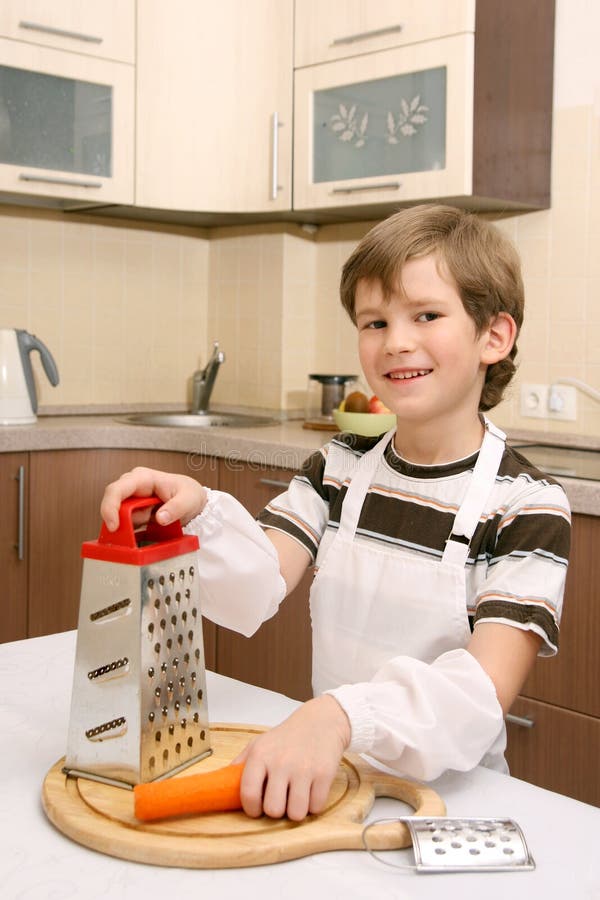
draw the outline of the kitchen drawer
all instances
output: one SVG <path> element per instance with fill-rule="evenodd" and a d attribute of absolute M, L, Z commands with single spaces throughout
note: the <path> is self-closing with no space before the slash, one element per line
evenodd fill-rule
<path fill-rule="evenodd" d="M 379 0 L 372 2 L 360 0 L 295 0 L 295 64 L 296 68 L 358 55 L 460 33 L 475 31 L 475 0 L 425 0 Z"/>
<path fill-rule="evenodd" d="M 587 803 L 600 806 L 600 719 L 521 697 L 512 705 L 511 714 L 534 723 L 531 727 L 521 724 L 507 723 L 508 744 L 506 753 L 511 775 L 539 786 L 574 798 Z"/>
<path fill-rule="evenodd" d="M 83 2 L 79 0 L 56 0 L 50 4 L 47 0 L 4 0 L 0 5 L 0 35 L 12 39 L 72 52 L 130 63 L 135 62 L 135 0 L 103 0 L 99 3 Z"/>

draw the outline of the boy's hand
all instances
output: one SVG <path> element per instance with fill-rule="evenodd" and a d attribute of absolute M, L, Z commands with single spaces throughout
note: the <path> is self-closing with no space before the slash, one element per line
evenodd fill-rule
<path fill-rule="evenodd" d="M 350 724 L 345 712 L 332 696 L 325 694 L 305 703 L 280 725 L 255 738 L 233 762 L 245 762 L 241 785 L 241 797 L 244 810 L 250 817 L 258 817 L 263 813 L 275 819 L 287 814 L 292 821 L 301 821 L 309 813 L 318 813 L 324 809 L 342 754 L 350 742 L 351 732 Z"/>
<path fill-rule="evenodd" d="M 157 510 L 156 519 L 160 525 L 166 525 L 178 519 L 185 525 L 203 510 L 207 500 L 207 493 L 205 488 L 189 476 L 166 473 L 143 467 L 138 467 L 124 474 L 116 481 L 106 487 L 100 507 L 101 515 L 109 531 L 115 531 L 119 524 L 119 509 L 122 501 L 131 496 L 158 496 L 165 503 Z M 145 518 L 149 518 L 149 511 L 145 511 Z"/>

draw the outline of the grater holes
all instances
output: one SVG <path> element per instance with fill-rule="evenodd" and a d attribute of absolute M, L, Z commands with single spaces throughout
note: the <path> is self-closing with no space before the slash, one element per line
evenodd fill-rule
<path fill-rule="evenodd" d="M 85 735 L 88 740 L 95 741 L 101 741 L 108 738 L 119 737 L 127 731 L 126 719 L 123 715 L 112 720 L 107 721 L 85 731 Z"/>
<path fill-rule="evenodd" d="M 181 752 L 181 743 L 179 742 L 177 742 L 175 746 L 175 751 L 178 756 Z"/>
<path fill-rule="evenodd" d="M 172 723 L 168 728 L 168 732 L 170 736 L 173 736 L 175 728 L 175 727 Z"/>
<path fill-rule="evenodd" d="M 163 575 L 160 575 L 158 580 L 161 587 L 163 587 L 165 583 L 165 579 Z"/>
<path fill-rule="evenodd" d="M 182 582 L 185 578 L 185 573 L 184 569 L 180 569 L 179 572 L 179 578 Z"/>
<path fill-rule="evenodd" d="M 156 763 L 155 758 L 154 756 L 150 756 L 149 761 L 148 760 L 150 770 L 153 770 L 155 767 Z"/>
<path fill-rule="evenodd" d="M 187 739 L 187 745 L 190 749 L 193 745 L 194 741 L 192 736 L 189 736 Z"/>
<path fill-rule="evenodd" d="M 129 658 L 123 657 L 101 666 L 95 669 L 88 671 L 87 676 L 90 681 L 104 681 L 109 679 L 127 674 L 129 671 Z"/>
<path fill-rule="evenodd" d="M 160 654 L 161 650 L 161 645 L 158 641 L 154 646 L 154 650 L 156 654 Z"/>
<path fill-rule="evenodd" d="M 200 734 L 200 738 L 203 742 L 205 739 L 205 731 L 203 730 L 201 730 Z"/>
<path fill-rule="evenodd" d="M 203 697 L 203 692 L 201 688 L 197 693 L 197 699 L 201 701 Z"/>
<path fill-rule="evenodd" d="M 183 622 L 185 623 L 187 620 L 187 611 L 184 610 L 182 613 L 181 617 Z"/>
<path fill-rule="evenodd" d="M 162 734 L 160 730 L 157 730 L 155 733 L 155 740 L 158 744 L 159 743 L 161 742 Z"/>
<path fill-rule="evenodd" d="M 174 613 L 171 617 L 170 621 L 173 628 L 175 628 L 177 624 L 177 617 Z"/>
<path fill-rule="evenodd" d="M 170 572 L 169 577 L 169 581 L 173 584 L 175 583 L 176 577 L 174 572 Z"/>
<path fill-rule="evenodd" d="M 164 601 L 166 606 L 169 607 L 171 603 L 171 597 L 170 595 L 166 595 L 165 597 L 165 601 Z"/>
<path fill-rule="evenodd" d="M 166 765 L 168 762 L 169 756 L 169 752 L 168 748 L 164 748 L 162 756 L 163 760 L 163 764 Z"/>
<path fill-rule="evenodd" d="M 154 601 L 154 606 L 157 611 L 160 608 L 161 604 L 161 602 L 159 598 L 156 598 Z"/>
<path fill-rule="evenodd" d="M 193 579 L 195 574 L 195 570 L 193 566 L 190 566 L 189 571 L 188 569 L 190 579 L 194 580 Z"/>
<path fill-rule="evenodd" d="M 193 618 L 196 619 L 197 617 L 197 609 L 198 608 L 194 607 L 191 612 Z"/>
<path fill-rule="evenodd" d="M 175 599 L 177 604 L 180 604 L 181 600 L 181 594 L 178 590 L 175 595 Z"/>
<path fill-rule="evenodd" d="M 169 650 L 172 648 L 173 643 L 172 638 L 168 638 L 166 642 L 166 645 Z"/>
<path fill-rule="evenodd" d="M 190 643 L 193 642 L 194 637 L 194 633 L 193 630 L 189 630 L 187 636 Z"/>
<path fill-rule="evenodd" d="M 188 587 L 185 591 L 185 596 L 188 601 L 191 597 L 191 592 L 189 588 Z"/>

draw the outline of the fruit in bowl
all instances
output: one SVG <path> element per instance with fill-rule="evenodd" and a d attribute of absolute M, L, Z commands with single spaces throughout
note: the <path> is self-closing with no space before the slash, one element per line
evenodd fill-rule
<path fill-rule="evenodd" d="M 348 395 L 333 414 L 336 425 L 342 431 L 349 432 L 365 436 L 376 436 L 390 430 L 396 423 L 396 417 L 382 402 L 379 398 L 374 395 L 369 398 L 362 392 L 356 391 Z"/>

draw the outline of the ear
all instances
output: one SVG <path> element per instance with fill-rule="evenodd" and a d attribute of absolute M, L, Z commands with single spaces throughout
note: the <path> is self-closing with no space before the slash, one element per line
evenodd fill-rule
<path fill-rule="evenodd" d="M 482 334 L 481 364 L 492 365 L 507 357 L 515 342 L 517 334 L 517 326 L 511 315 L 502 311 L 491 320 Z"/>

